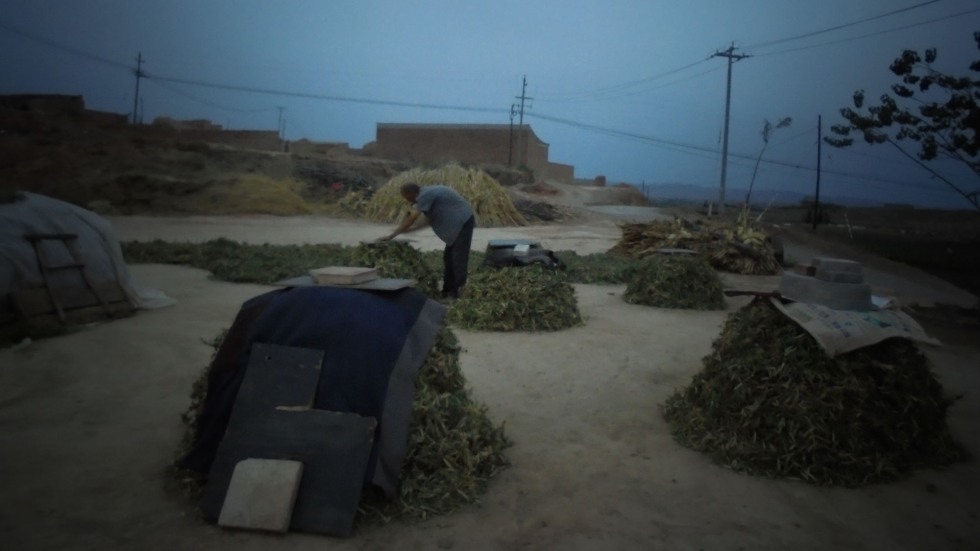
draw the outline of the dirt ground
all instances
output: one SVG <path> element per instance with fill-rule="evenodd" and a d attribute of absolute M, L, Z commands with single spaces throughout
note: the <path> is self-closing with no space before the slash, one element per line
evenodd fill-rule
<path fill-rule="evenodd" d="M 176 305 L 0 352 L 0 541 L 5 549 L 381 550 L 386 549 L 597 549 L 746 550 L 769 549 L 929 550 L 980 549 L 980 471 L 974 461 L 939 471 L 927 470 L 895 483 L 856 489 L 827 488 L 747 476 L 716 465 L 673 441 L 657 407 L 674 389 L 691 381 L 727 315 L 747 299 L 729 299 L 728 312 L 669 311 L 624 303 L 624 286 L 575 285 L 584 326 L 553 333 L 490 333 L 455 330 L 464 348 L 460 363 L 476 398 L 486 404 L 494 421 L 503 421 L 514 445 L 507 453 L 513 465 L 493 481 L 481 503 L 422 523 L 364 528 L 345 540 L 300 534 L 280 536 L 224 531 L 197 518 L 192 507 L 166 487 L 164 473 L 183 430 L 178 416 L 188 405 L 191 383 L 208 361 L 212 349 L 202 342 L 229 326 L 242 302 L 271 288 L 218 282 L 198 269 L 161 265 L 130 266 L 139 284 L 160 289 L 177 300 Z M 355 243 L 381 236 L 389 227 L 362 221 L 306 217 L 111 217 L 120 240 L 206 241 L 220 236 L 251 243 Z M 947 391 L 963 396 L 949 411 L 950 430 L 975 454 L 980 454 L 980 352 L 975 340 L 924 349 Z M 481 251 L 489 238 L 531 237 L 556 250 L 571 249 L 583 254 L 608 250 L 620 236 L 615 218 L 597 215 L 574 224 L 477 230 L 473 247 Z M 975 302 L 977 298 L 910 268 L 876 264 L 864 274 L 874 287 L 907 302 L 954 299 Z M 779 277 L 724 276 L 727 287 L 773 290 Z M 410 236 L 419 249 L 439 248 L 441 243 L 427 230 Z M 839 256 L 808 243 L 798 243 L 793 254 Z"/>

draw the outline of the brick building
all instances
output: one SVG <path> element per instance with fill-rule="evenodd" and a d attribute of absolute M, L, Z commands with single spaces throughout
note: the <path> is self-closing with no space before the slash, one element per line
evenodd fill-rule
<path fill-rule="evenodd" d="M 488 124 L 413 124 L 379 123 L 376 130 L 375 155 L 384 158 L 426 164 L 442 164 L 453 161 L 466 164 L 488 163 L 515 166 L 524 166 L 533 171 L 536 179 L 551 179 L 570 182 L 574 179 L 574 166 L 550 162 L 548 158 L 548 144 L 540 140 L 529 126 L 494 125 Z"/>

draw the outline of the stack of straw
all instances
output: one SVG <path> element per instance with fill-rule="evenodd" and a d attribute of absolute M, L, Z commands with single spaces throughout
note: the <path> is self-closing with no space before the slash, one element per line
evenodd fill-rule
<path fill-rule="evenodd" d="M 390 223 L 402 220 L 410 212 L 411 206 L 401 197 L 400 190 L 402 183 L 415 182 L 421 186 L 432 185 L 444 185 L 453 189 L 468 201 L 473 209 L 478 227 L 524 226 L 527 222 L 517 209 L 507 191 L 489 175 L 477 169 L 463 167 L 457 164 L 448 164 L 440 168 L 434 169 L 417 168 L 399 174 L 393 178 L 372 196 L 365 210 L 365 216 L 373 220 Z"/>
<path fill-rule="evenodd" d="M 746 214 L 740 217 L 738 222 L 705 227 L 686 224 L 680 220 L 625 224 L 621 225 L 622 236 L 611 252 L 634 258 L 641 258 L 651 255 L 664 248 L 681 248 L 693 250 L 703 255 L 714 268 L 732 273 L 762 275 L 779 273 L 780 268 L 774 250 L 766 235 L 752 223 Z"/>

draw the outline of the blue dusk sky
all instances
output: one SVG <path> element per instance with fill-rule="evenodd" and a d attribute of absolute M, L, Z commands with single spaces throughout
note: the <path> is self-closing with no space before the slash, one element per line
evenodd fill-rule
<path fill-rule="evenodd" d="M 897 80 L 887 67 L 904 49 L 938 48 L 937 69 L 962 76 L 980 55 L 972 35 L 980 28 L 980 0 L 497 0 L 0 0 L 0 93 L 82 94 L 89 109 L 131 114 L 134 105 L 136 57 L 141 53 L 146 77 L 140 81 L 138 113 L 147 124 L 159 116 L 187 119 L 207 118 L 230 129 L 277 129 L 282 115 L 286 138 L 346 142 L 356 148 L 374 140 L 377 123 L 510 124 L 527 78 L 523 121 L 549 146 L 551 161 L 574 165 L 577 178 L 605 175 L 609 183 L 682 184 L 719 188 L 728 59 L 715 55 L 731 47 L 741 58 L 733 64 L 727 186 L 747 188 L 762 146 L 762 124 L 791 116 L 793 124 L 773 132 L 755 180 L 756 189 L 810 193 L 816 181 L 818 116 L 825 136 L 859 88 L 873 102 Z M 970 207 L 959 195 L 888 145 L 870 147 L 862 143 L 849 149 L 821 148 L 821 193 L 931 206 Z M 975 174 L 945 160 L 932 166 L 952 181 L 970 190 L 978 188 Z"/>

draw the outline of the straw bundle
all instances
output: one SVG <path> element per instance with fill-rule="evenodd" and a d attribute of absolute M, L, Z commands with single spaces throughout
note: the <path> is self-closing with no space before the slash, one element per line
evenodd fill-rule
<path fill-rule="evenodd" d="M 447 164 L 440 168 L 434 169 L 417 168 L 398 174 L 372 196 L 365 210 L 365 216 L 373 220 L 384 222 L 394 222 L 402 220 L 410 211 L 411 207 L 401 196 L 400 189 L 401 185 L 408 182 L 416 182 L 421 186 L 432 185 L 444 185 L 453 189 L 468 201 L 473 209 L 478 225 L 482 227 L 521 226 L 528 224 L 515 206 L 507 191 L 489 175 L 477 169 L 463 167 L 457 164 Z"/>
<path fill-rule="evenodd" d="M 640 260 L 625 271 L 627 287 L 623 297 L 627 303 L 666 308 L 708 310 L 724 309 L 726 305 L 720 280 L 717 274 L 704 258 L 692 255 L 670 255 L 656 254 Z"/>
<path fill-rule="evenodd" d="M 680 220 L 627 224 L 621 225 L 622 236 L 611 251 L 634 258 L 646 257 L 663 248 L 686 248 L 702 254 L 714 268 L 732 273 L 762 275 L 779 273 L 780 268 L 774 250 L 765 234 L 752 223 L 744 213 L 735 224 L 721 224 L 710 227 L 695 226 Z"/>
<path fill-rule="evenodd" d="M 964 449 L 952 439 L 946 424 L 946 411 L 950 404 L 926 359 L 909 340 L 892 339 L 833 358 L 827 357 L 815 340 L 766 300 L 759 299 L 729 317 L 701 370 L 687 387 L 676 391 L 663 404 L 663 413 L 679 443 L 708 454 L 713 460 L 741 472 L 797 479 L 820 485 L 856 486 L 895 479 L 915 468 L 946 465 L 966 457 Z"/>
<path fill-rule="evenodd" d="M 472 275 L 460 299 L 455 302 L 449 312 L 449 321 L 467 329 L 498 331 L 553 331 L 580 325 L 582 321 L 577 305 L 574 288 L 553 270 L 535 266 L 480 270 Z"/>
<path fill-rule="evenodd" d="M 438 296 L 439 290 L 439 275 L 425 260 L 423 254 L 408 243 L 395 241 L 364 243 L 351 250 L 350 265 L 376 268 L 380 277 L 407 279 L 414 279 L 417 283 L 416 288 L 431 297 Z"/>

